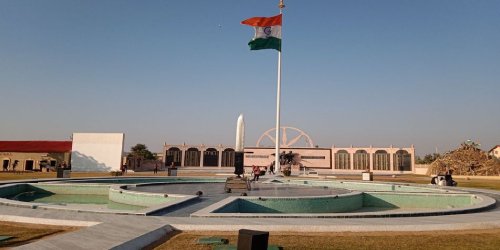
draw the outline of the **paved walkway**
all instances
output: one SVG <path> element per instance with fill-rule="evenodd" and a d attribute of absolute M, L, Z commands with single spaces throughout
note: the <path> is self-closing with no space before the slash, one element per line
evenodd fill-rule
<path fill-rule="evenodd" d="M 415 217 L 379 218 L 268 218 L 257 219 L 233 218 L 229 219 L 180 217 L 117 215 L 35 209 L 22 208 L 7 206 L 0 206 L 0 220 L 36 223 L 46 223 L 49 219 L 51 224 L 81 225 L 87 222 L 92 225 L 76 231 L 37 241 L 33 243 L 19 247 L 20 249 L 136 249 L 144 247 L 165 236 L 174 229 L 183 230 L 200 230 L 235 231 L 242 228 L 269 231 L 330 232 L 351 231 L 357 232 L 366 231 L 414 231 L 437 230 L 456 230 L 494 228 L 500 228 L 500 208 L 495 208 L 491 210 L 479 213 L 438 216 Z M 480 190 L 464 189 L 468 191 L 474 191 L 484 193 L 500 202 L 500 192 Z"/>

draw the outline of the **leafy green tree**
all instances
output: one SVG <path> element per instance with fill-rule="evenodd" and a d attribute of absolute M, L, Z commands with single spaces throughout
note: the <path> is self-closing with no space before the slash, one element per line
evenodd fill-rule
<path fill-rule="evenodd" d="M 415 158 L 415 163 L 418 164 L 424 164 L 422 163 L 423 161 L 420 156 L 416 155 Z"/>
<path fill-rule="evenodd" d="M 144 159 L 147 160 L 153 160 L 157 159 L 157 157 L 156 153 L 152 153 L 152 152 L 148 150 L 147 146 L 144 144 L 138 144 L 132 147 L 131 146 L 131 151 L 129 154 L 129 156 L 131 156 Z"/>
<path fill-rule="evenodd" d="M 426 154 L 423 159 L 418 156 L 417 155 L 416 162 L 418 164 L 430 164 L 440 157 L 441 157 L 441 155 L 437 153 L 433 153 L 435 154 Z"/>

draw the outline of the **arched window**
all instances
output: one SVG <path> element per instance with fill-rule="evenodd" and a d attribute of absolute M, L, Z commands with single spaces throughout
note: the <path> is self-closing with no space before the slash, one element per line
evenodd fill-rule
<path fill-rule="evenodd" d="M 185 160 L 184 165 L 187 166 L 200 166 L 201 152 L 196 148 L 189 148 L 185 153 Z"/>
<path fill-rule="evenodd" d="M 222 167 L 234 167 L 234 157 L 235 153 L 234 149 L 230 148 L 226 148 L 222 153 L 222 161 L 221 163 Z"/>
<path fill-rule="evenodd" d="M 374 153 L 373 162 L 373 170 L 390 170 L 390 163 L 389 154 L 384 150 L 378 150 Z"/>
<path fill-rule="evenodd" d="M 349 153 L 345 150 L 340 150 L 335 153 L 335 169 L 350 169 L 350 157 Z"/>
<path fill-rule="evenodd" d="M 353 157 L 354 159 L 353 160 L 354 170 L 364 170 L 369 169 L 369 154 L 364 150 L 358 150 L 354 153 Z"/>
<path fill-rule="evenodd" d="M 34 160 L 28 159 L 29 160 L 25 160 L 24 169 L 26 171 L 30 171 L 34 170 Z"/>
<path fill-rule="evenodd" d="M 219 154 L 219 153 L 216 149 L 212 148 L 208 148 L 204 151 L 204 155 L 203 166 L 218 166 Z"/>
<path fill-rule="evenodd" d="M 394 166 L 394 170 L 403 171 L 411 171 L 412 166 L 411 159 L 411 154 L 410 154 L 405 150 L 398 150 L 394 155 L 394 160 L 393 158 Z"/>
<path fill-rule="evenodd" d="M 182 152 L 179 148 L 175 147 L 170 147 L 166 152 L 165 165 L 167 166 L 171 166 L 171 163 L 174 162 L 174 166 L 181 166 Z"/>
<path fill-rule="evenodd" d="M 8 171 L 9 169 L 10 163 L 10 159 L 6 158 L 5 157 L 2 161 L 2 171 Z"/>

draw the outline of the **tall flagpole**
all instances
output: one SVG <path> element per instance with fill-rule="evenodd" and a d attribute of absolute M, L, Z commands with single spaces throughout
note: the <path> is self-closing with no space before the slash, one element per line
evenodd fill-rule
<path fill-rule="evenodd" d="M 278 53 L 278 67 L 277 88 L 277 101 L 276 106 L 277 104 L 276 113 L 276 126 L 275 147 L 275 165 L 278 172 L 279 173 L 281 173 L 280 154 L 280 141 L 281 143 L 280 134 L 280 106 L 281 84 L 281 47 Z M 279 6 L 280 10 L 280 14 L 282 14 L 282 10 L 285 6 L 283 2 L 283 0 L 280 0 Z M 283 37 L 281 37 L 281 45 L 283 42 Z"/>

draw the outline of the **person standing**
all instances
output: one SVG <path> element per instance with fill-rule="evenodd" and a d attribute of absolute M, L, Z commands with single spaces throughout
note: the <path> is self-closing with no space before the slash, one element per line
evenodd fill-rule
<path fill-rule="evenodd" d="M 269 169 L 269 173 L 274 175 L 275 173 L 275 161 L 273 161 L 270 165 Z"/>
<path fill-rule="evenodd" d="M 18 164 L 19 161 L 18 160 L 14 160 L 12 167 L 14 173 L 15 171 L 16 173 L 16 168 Z"/>
<path fill-rule="evenodd" d="M 286 161 L 285 155 L 286 157 L 286 153 L 284 150 L 279 156 L 280 161 L 280 165 L 284 165 Z"/>
<path fill-rule="evenodd" d="M 257 166 L 253 165 L 252 167 L 253 175 L 254 173 L 253 181 L 258 181 L 260 176 L 260 168 Z"/>
<path fill-rule="evenodd" d="M 155 163 L 154 174 L 157 174 L 158 170 L 158 163 L 157 162 Z"/>

